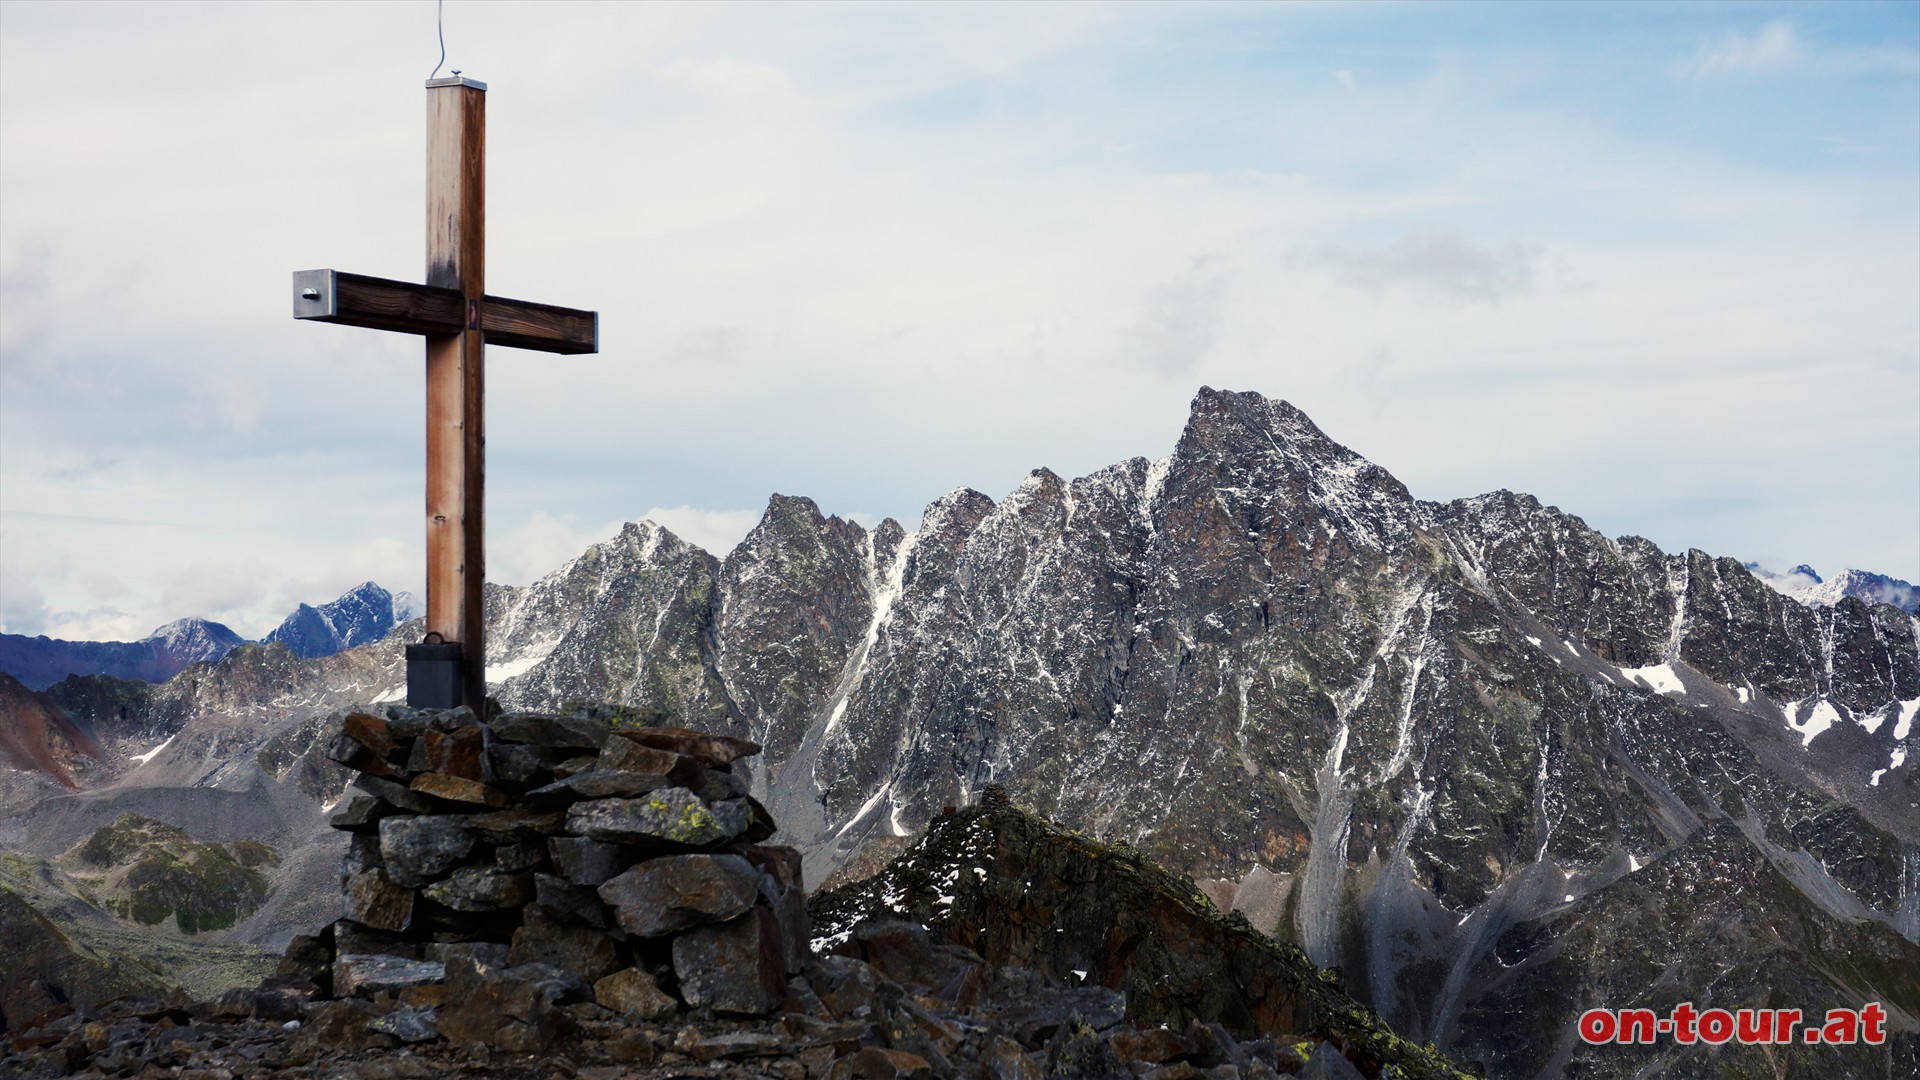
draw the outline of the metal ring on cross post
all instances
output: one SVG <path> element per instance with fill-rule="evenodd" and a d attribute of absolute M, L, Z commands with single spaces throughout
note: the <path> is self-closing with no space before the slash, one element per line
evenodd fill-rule
<path fill-rule="evenodd" d="M 421 642 L 406 646 L 407 705 L 414 708 L 450 709 L 460 706 L 462 687 L 462 645 L 458 642 L 446 642 L 440 632 L 429 632 Z"/>

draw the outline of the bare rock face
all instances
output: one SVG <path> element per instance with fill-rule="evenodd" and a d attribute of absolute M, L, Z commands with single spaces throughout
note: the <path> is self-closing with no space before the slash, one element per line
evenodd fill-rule
<path fill-rule="evenodd" d="M 643 937 L 660 937 L 698 924 L 728 921 L 744 913 L 760 895 L 761 872 L 738 854 L 673 856 L 655 859 L 639 865 L 599 886 L 599 896 L 615 909 L 622 930 Z"/>
<path fill-rule="evenodd" d="M 427 885 L 420 891 L 423 897 L 457 911 L 472 912 L 493 911 L 519 907 L 533 896 L 532 875 L 511 873 L 494 866 L 464 866 L 456 869 L 444 880 Z"/>
<path fill-rule="evenodd" d="M 443 876 L 458 866 L 475 850 L 477 839 L 472 828 L 460 816 L 407 816 L 393 815 L 379 820 L 380 854 L 391 878 L 410 887 L 416 887 Z"/>
<path fill-rule="evenodd" d="M 414 890 L 393 881 L 384 868 L 378 867 L 350 875 L 344 885 L 347 917 L 365 925 L 384 930 L 403 931 L 410 925 L 415 897 Z"/>
<path fill-rule="evenodd" d="M 674 937 L 672 947 L 673 967 L 688 1005 L 733 1013 L 759 1014 L 771 1011 L 785 996 L 786 962 L 779 920 L 767 908 L 755 907 L 727 923 L 698 926 Z"/>
<path fill-rule="evenodd" d="M 936 500 L 912 535 L 889 521 L 869 531 L 793 496 L 775 496 L 758 527 L 715 568 L 647 525 L 527 591 L 526 610 L 567 610 L 568 641 L 502 691 L 519 706 L 598 692 L 638 705 L 698 700 L 709 728 L 765 745 L 747 777 L 818 885 L 871 871 L 949 805 L 967 806 L 988 782 L 1071 826 L 1212 882 L 1224 903 L 1245 907 L 1411 1035 L 1492 1062 L 1526 1030 L 1571 1040 L 1571 1069 L 1599 1060 L 1572 1035 L 1578 1011 L 1553 996 L 1500 997 L 1514 964 L 1542 964 L 1562 922 L 1593 919 L 1603 897 L 1638 897 L 1632 881 L 1714 821 L 1743 822 L 1739 841 L 1777 871 L 1756 886 L 1809 909 L 1834 941 L 1859 918 L 1920 942 L 1913 868 L 1920 861 L 1920 631 L 1907 611 L 1846 597 L 1813 609 L 1778 594 L 1734 560 L 1599 534 L 1576 516 L 1514 492 L 1427 503 L 1283 401 L 1203 388 L 1174 450 L 1069 479 L 1041 469 L 999 501 L 965 489 Z M 1772 962 L 1757 939 L 1740 945 L 1741 964 Z M 657 639 L 614 647 L 633 626 L 661 628 Z M 1825 989 L 1891 995 L 1835 975 Z M 1796 963 L 1836 972 L 1833 959 L 1802 950 Z M 1734 876 L 1707 870 L 1700 887 L 1734 888 Z M 1766 1005 L 1751 986 L 1719 1005 Z M 1707 980 L 1679 991 L 1702 996 L 1731 984 Z M 1666 992 L 1650 971 L 1633 993 Z"/>
<path fill-rule="evenodd" d="M 603 929 L 564 921 L 539 910 L 530 910 L 522 926 L 514 932 L 512 945 L 507 958 L 509 964 L 544 963 L 572 973 L 584 981 L 594 982 L 610 974 L 622 966 L 622 949 Z"/>
<path fill-rule="evenodd" d="M 585 837 L 556 837 L 548 841 L 549 851 L 554 865 L 564 877 L 574 885 L 585 887 L 597 887 L 615 876 L 623 867 L 632 865 L 636 860 L 631 849 Z"/>
<path fill-rule="evenodd" d="M 629 967 L 603 977 L 594 984 L 595 1001 L 599 1004 L 618 1013 L 646 1020 L 662 1019 L 671 1015 L 677 1010 L 678 1004 L 672 997 L 662 992 L 653 976 L 644 970 Z"/>

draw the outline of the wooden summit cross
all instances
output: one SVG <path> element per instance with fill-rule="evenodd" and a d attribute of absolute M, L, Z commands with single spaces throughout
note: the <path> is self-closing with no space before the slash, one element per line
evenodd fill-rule
<path fill-rule="evenodd" d="M 485 659 L 483 618 L 484 343 L 566 354 L 597 353 L 597 313 L 489 296 L 484 294 L 484 83 L 458 76 L 427 81 L 427 281 L 423 285 L 326 270 L 299 271 L 293 277 L 294 318 L 425 335 L 426 339 L 426 630 L 452 648 L 408 647 L 408 704 L 444 708 L 467 703 L 484 719 Z"/>

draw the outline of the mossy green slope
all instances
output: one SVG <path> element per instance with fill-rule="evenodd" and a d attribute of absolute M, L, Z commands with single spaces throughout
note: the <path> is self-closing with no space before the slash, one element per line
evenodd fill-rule
<path fill-rule="evenodd" d="M 180 931 L 190 934 L 225 928 L 259 907 L 266 899 L 270 885 L 265 872 L 280 861 L 275 852 L 251 839 L 215 844 L 196 842 L 177 827 L 128 812 L 72 849 L 63 860 L 71 872 L 84 883 L 100 906 L 116 915 L 147 926 L 171 919 Z"/>

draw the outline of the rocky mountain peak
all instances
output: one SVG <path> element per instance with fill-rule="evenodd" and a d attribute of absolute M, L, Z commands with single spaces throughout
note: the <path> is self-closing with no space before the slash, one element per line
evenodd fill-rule
<path fill-rule="evenodd" d="M 1248 532 L 1316 532 L 1345 543 L 1376 550 L 1402 547 L 1422 513 L 1406 488 L 1393 475 L 1328 437 L 1312 420 L 1290 403 L 1249 392 L 1234 393 L 1203 387 L 1193 402 L 1190 417 L 1169 466 L 1164 488 L 1169 507 L 1207 514 L 1204 504 L 1217 500 L 1237 526 Z"/>
<path fill-rule="evenodd" d="M 333 601 L 317 607 L 303 603 L 262 641 L 284 643 L 295 655 L 305 658 L 328 656 L 346 649 L 379 640 L 392 630 L 396 622 L 394 598 L 388 591 L 370 580 L 349 590 Z"/>
<path fill-rule="evenodd" d="M 158 627 L 149 635 L 147 640 L 156 641 L 172 654 L 192 662 L 216 659 L 245 640 L 225 625 L 198 617 L 178 619 Z"/>
<path fill-rule="evenodd" d="M 933 546 L 956 551 L 994 510 L 996 502 L 987 495 L 971 488 L 957 488 L 929 504 L 923 513 L 921 527 L 917 535 L 922 546 Z"/>

